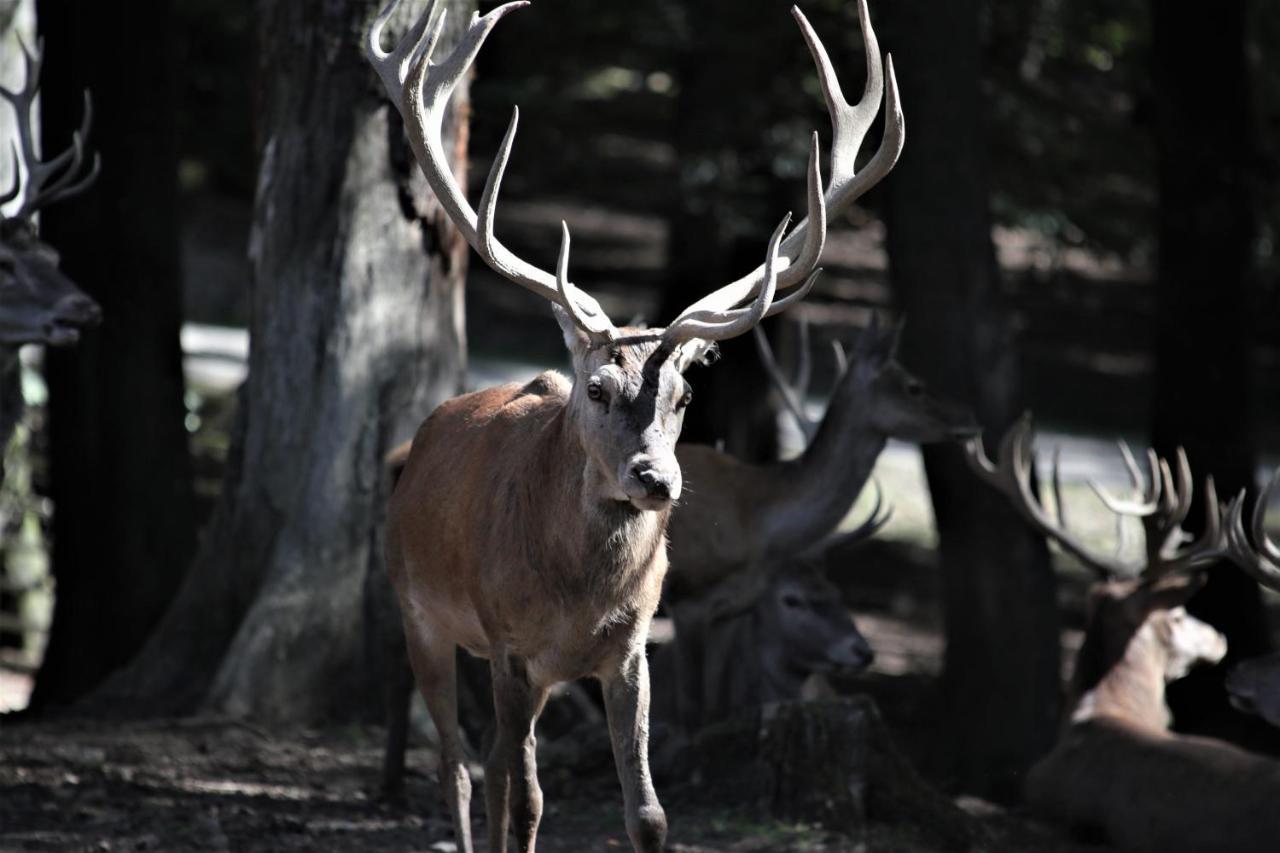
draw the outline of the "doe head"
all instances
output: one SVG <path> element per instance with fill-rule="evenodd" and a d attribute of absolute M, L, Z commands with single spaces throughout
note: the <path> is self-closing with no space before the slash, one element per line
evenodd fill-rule
<path fill-rule="evenodd" d="M 966 439 L 981 432 L 971 408 L 935 395 L 896 360 L 903 326 L 901 322 L 885 328 L 874 321 L 855 341 L 842 385 L 863 393 L 870 402 L 868 409 L 873 428 L 886 437 L 923 444 Z"/>

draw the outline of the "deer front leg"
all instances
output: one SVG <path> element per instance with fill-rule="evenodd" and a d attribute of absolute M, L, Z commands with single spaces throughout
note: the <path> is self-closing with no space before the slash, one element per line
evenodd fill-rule
<path fill-rule="evenodd" d="M 411 629 L 406 629 L 406 636 L 410 661 L 416 681 L 440 736 L 441 745 L 439 781 L 450 812 L 460 853 L 473 853 L 470 821 L 471 783 L 465 760 L 457 719 L 456 650 L 454 643 L 422 636 Z M 404 711 L 407 716 L 407 702 Z"/>
<path fill-rule="evenodd" d="M 639 853 L 660 853 L 664 847 L 667 830 L 666 818 L 653 787 L 648 762 L 648 736 L 650 693 L 647 661 L 642 643 L 631 650 L 616 671 L 601 679 L 615 761 L 623 792 L 627 832 L 635 850 Z"/>
<path fill-rule="evenodd" d="M 534 726 L 547 697 L 547 689 L 530 685 L 524 661 L 505 652 L 497 651 L 490 658 L 493 686 L 496 723 L 495 739 L 487 761 L 485 785 L 490 853 L 505 853 L 509 820 L 513 823 L 519 852 L 533 851 L 543 807 L 542 793 L 536 776 L 536 744 Z"/>

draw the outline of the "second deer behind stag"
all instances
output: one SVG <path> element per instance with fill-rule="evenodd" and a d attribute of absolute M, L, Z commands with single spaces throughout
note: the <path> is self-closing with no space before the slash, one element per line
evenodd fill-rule
<path fill-rule="evenodd" d="M 671 574 L 668 593 L 677 599 L 706 589 L 743 567 L 808 551 L 831 534 L 849 512 L 889 438 L 921 443 L 966 439 L 978 431 L 970 409 L 934 395 L 896 360 L 900 327 L 883 328 L 873 323 L 853 344 L 847 365 L 837 381 L 821 422 L 804 430 L 813 436 L 801 457 L 760 465 L 747 464 L 705 445 L 682 444 L 676 450 L 688 489 L 669 526 Z M 776 378 L 777 372 L 768 355 L 766 361 Z"/>

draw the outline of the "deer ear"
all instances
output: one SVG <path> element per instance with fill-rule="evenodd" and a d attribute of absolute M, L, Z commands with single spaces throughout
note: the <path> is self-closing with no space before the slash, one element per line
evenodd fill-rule
<path fill-rule="evenodd" d="M 567 312 L 559 305 L 553 303 L 551 307 L 557 321 L 562 331 L 565 344 L 571 355 L 576 368 L 584 360 L 590 347 L 590 341 L 586 334 L 577 326 Z"/>

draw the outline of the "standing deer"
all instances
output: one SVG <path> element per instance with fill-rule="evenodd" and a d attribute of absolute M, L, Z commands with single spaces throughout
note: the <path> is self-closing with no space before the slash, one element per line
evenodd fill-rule
<path fill-rule="evenodd" d="M 12 150 L 13 185 L 0 196 L 0 206 L 22 197 L 17 209 L 8 216 L 0 215 L 0 481 L 3 477 L 3 454 L 21 414 L 22 399 L 18 384 L 19 371 L 18 348 L 29 343 L 62 346 L 78 341 L 80 328 L 97 324 L 101 315 L 99 307 L 58 269 L 58 252 L 38 238 L 35 216 L 40 209 L 84 191 L 95 179 L 101 166 L 96 156 L 87 171 L 83 169 L 85 148 L 92 120 L 91 104 L 87 91 L 81 129 L 73 135 L 71 147 L 50 160 L 42 161 L 38 155 L 33 110 L 38 92 L 42 50 L 31 53 L 23 46 L 25 80 L 21 89 L 15 91 L 0 87 L 0 96 L 14 109 L 18 139 Z"/>
<path fill-rule="evenodd" d="M 455 650 L 459 646 L 491 661 L 497 730 L 484 775 L 490 852 L 505 850 L 511 820 L 520 850 L 533 850 L 543 801 L 536 777 L 534 725 L 552 684 L 589 675 L 600 680 L 624 800 L 627 832 L 636 851 L 659 851 L 665 846 L 666 822 L 648 771 L 648 676 L 644 642 L 666 570 L 665 531 L 672 505 L 682 494 L 681 472 L 674 450 L 691 392 L 681 373 L 706 356 L 716 341 L 742 334 L 802 298 L 814 282 L 828 219 L 884 177 L 898 159 L 905 133 L 891 63 L 885 73 L 864 0 L 859 10 L 869 63 L 866 93 L 855 106 L 846 103 L 823 46 L 799 10 L 792 10 L 816 62 L 834 127 L 830 180 L 823 190 L 816 133 L 810 149 L 807 219 L 790 231 L 787 217 L 773 234 L 763 266 L 692 304 L 666 329 L 615 328 L 595 301 L 568 282 L 568 229 L 563 227 L 556 273 L 550 274 L 517 257 L 493 235 L 495 204 L 517 126 L 514 115 L 474 211 L 448 166 L 439 129 L 450 94 L 498 20 L 527 3 L 513 2 L 471 19 L 454 50 L 439 63 L 431 61 L 445 18 L 432 2 L 394 50 L 382 48 L 382 31 L 399 3 L 391 0 L 367 33 L 366 52 L 398 111 L 426 179 L 464 239 L 500 274 L 550 300 L 572 357 L 573 381 L 548 372 L 521 386 L 513 384 L 465 395 L 442 404 L 418 430 L 389 507 L 386 548 L 389 573 L 399 601 L 412 670 L 441 738 L 440 778 L 460 849 L 471 853 L 470 782 L 463 757 L 456 712 Z M 887 128 L 877 154 L 855 175 L 855 158 L 884 94 Z M 776 291 L 794 292 L 774 302 Z"/>
<path fill-rule="evenodd" d="M 707 589 L 743 565 L 756 565 L 807 550 L 835 531 L 859 495 L 888 439 L 927 443 L 968 438 L 979 430 L 970 409 L 935 396 L 895 360 L 901 327 L 883 328 L 873 322 L 854 342 L 845 369 L 838 379 L 820 424 L 807 420 L 793 390 L 787 388 L 770 356 L 764 360 L 805 433 L 814 435 L 800 457 L 761 465 L 747 464 L 706 445 L 681 444 L 676 451 L 688 490 L 669 526 L 671 574 L 667 589 L 672 598 L 682 598 Z"/>
<path fill-rule="evenodd" d="M 1031 484 L 1033 461 L 1029 420 L 1014 424 L 1001 444 L 998 466 L 987 458 L 978 438 L 968 445 L 969 460 L 979 476 L 1004 493 L 1029 523 L 1100 576 L 1092 590 L 1084 641 L 1076 658 L 1062 733 L 1054 749 L 1029 771 L 1025 793 L 1031 809 L 1133 851 L 1251 853 L 1273 850 L 1280 835 L 1280 764 L 1220 741 L 1171 733 L 1164 686 L 1186 674 L 1195 663 L 1218 663 L 1226 653 L 1226 639 L 1211 626 L 1187 614 L 1183 606 L 1202 584 L 1202 568 L 1223 558 L 1242 556 L 1231 546 L 1211 477 L 1206 480 L 1206 530 L 1194 541 L 1181 529 L 1191 503 L 1192 483 L 1186 456 L 1179 449 L 1174 467 L 1149 452 L 1151 476 L 1146 487 L 1131 455 L 1121 446 L 1135 488 L 1142 493 L 1137 501 L 1120 501 L 1094 487 L 1108 508 L 1119 515 L 1140 517 L 1145 533 L 1144 557 L 1134 563 L 1091 553 L 1065 526 L 1056 463 L 1052 477 L 1057 507 L 1056 520 L 1040 503 Z M 1226 512 L 1238 512 L 1243 496 L 1238 496 Z"/>

